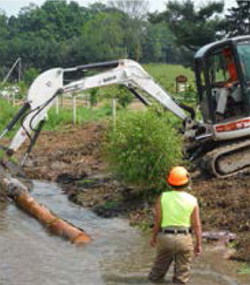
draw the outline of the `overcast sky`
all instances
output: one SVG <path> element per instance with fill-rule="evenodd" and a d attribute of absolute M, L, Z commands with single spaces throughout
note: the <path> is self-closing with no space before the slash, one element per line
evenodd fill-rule
<path fill-rule="evenodd" d="M 30 2 L 40 5 L 46 1 L 44 0 L 0 0 L 0 9 L 4 10 L 6 12 L 7 16 L 13 15 L 17 15 L 21 7 L 28 6 Z M 156 11 L 160 11 L 164 10 L 165 6 L 165 3 L 169 0 L 149 0 L 150 7 L 149 7 L 151 12 Z M 81 6 L 86 6 L 93 3 L 98 2 L 106 3 L 109 1 L 107 0 L 75 0 L 73 1 L 78 2 Z M 232 6 L 236 6 L 236 0 L 224 0 L 227 8 Z M 198 5 L 207 2 L 206 0 L 192 0 Z"/>

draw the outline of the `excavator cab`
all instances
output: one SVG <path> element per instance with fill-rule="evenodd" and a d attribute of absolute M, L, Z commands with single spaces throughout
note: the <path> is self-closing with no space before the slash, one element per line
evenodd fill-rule
<path fill-rule="evenodd" d="M 198 94 L 198 98 L 204 122 L 214 126 L 223 124 L 227 126 L 225 132 L 233 131 L 233 125 L 228 125 L 229 123 L 241 121 L 240 122 L 250 116 L 250 36 L 243 36 L 223 40 L 209 44 L 201 48 L 195 55 L 195 71 Z M 249 127 L 243 124 L 241 128 Z M 218 126 L 215 129 L 215 133 L 218 132 Z M 247 123 L 249 126 L 250 120 Z"/>

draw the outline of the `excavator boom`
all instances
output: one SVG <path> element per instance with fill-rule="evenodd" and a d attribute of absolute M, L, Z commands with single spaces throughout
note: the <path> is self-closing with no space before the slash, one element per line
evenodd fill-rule
<path fill-rule="evenodd" d="M 18 150 L 18 149 L 26 139 L 29 136 L 32 142 L 31 134 L 41 122 L 43 122 L 46 118 L 48 111 L 55 102 L 56 97 L 61 94 L 68 93 L 75 93 L 84 91 L 95 87 L 99 87 L 116 84 L 120 84 L 124 85 L 135 94 L 146 104 L 150 103 L 135 90 L 139 89 L 146 93 L 176 115 L 182 120 L 185 121 L 188 117 L 184 111 L 168 94 L 160 85 L 156 83 L 152 77 L 137 63 L 131 60 L 125 60 L 127 59 L 110 62 L 84 65 L 66 69 L 60 68 L 56 68 L 46 71 L 37 77 L 31 86 L 28 93 L 26 106 L 28 103 L 30 110 L 24 119 L 20 128 L 14 137 L 9 147 L 9 153 L 12 153 Z M 63 84 L 65 74 L 81 71 L 85 72 L 90 70 L 94 70 L 100 72 L 95 75 L 84 77 L 78 80 L 69 83 L 65 85 Z M 12 128 L 19 118 L 23 116 L 22 111 L 13 119 L 14 121 L 9 124 Z M 2 134 L 3 135 L 11 128 L 6 128 Z M 24 111 L 25 113 L 27 108 L 26 107 Z"/>
<path fill-rule="evenodd" d="M 139 64 L 131 60 L 121 60 L 116 62 L 118 66 L 106 72 L 105 72 L 89 77 L 84 78 L 81 80 L 68 84 L 63 87 L 63 92 L 65 93 L 69 92 L 82 91 L 96 87 L 100 87 L 115 84 L 122 84 L 130 88 L 137 88 L 147 93 L 148 94 L 177 116 L 183 120 L 187 119 L 187 116 L 181 107 L 178 106 L 168 94 Z M 81 66 L 75 69 L 89 70 L 94 67 L 98 66 L 98 68 L 102 68 L 102 64 Z M 103 63 L 104 67 L 110 66 L 107 63 Z M 115 62 L 111 62 L 110 65 L 111 66 L 114 66 Z M 73 70 L 71 69 L 65 69 L 65 72 Z"/>

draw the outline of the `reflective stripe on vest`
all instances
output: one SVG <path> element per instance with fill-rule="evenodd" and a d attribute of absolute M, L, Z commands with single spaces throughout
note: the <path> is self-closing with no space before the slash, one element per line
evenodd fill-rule
<path fill-rule="evenodd" d="M 191 215 L 194 209 L 197 204 L 197 200 L 195 197 L 188 193 L 183 191 L 170 191 L 168 192 L 164 192 L 161 197 L 162 220 L 161 225 L 162 228 L 170 226 L 174 226 L 189 227 L 191 226 Z"/>

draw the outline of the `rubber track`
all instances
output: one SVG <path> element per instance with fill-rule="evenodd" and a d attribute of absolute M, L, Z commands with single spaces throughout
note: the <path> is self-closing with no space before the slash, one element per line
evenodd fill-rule
<path fill-rule="evenodd" d="M 243 172 L 247 170 L 250 170 L 250 137 L 249 139 L 239 142 L 229 143 L 213 150 L 207 153 L 203 158 L 202 168 L 215 176 L 219 178 L 224 178 L 229 177 L 235 175 L 240 172 Z M 235 151 L 240 149 L 244 149 L 248 147 L 249 147 L 249 155 L 248 164 L 238 169 L 237 166 L 237 159 L 235 159 L 235 170 L 229 173 L 221 173 L 221 172 L 218 168 L 218 159 L 226 154 L 230 154 L 231 151 L 233 155 L 230 155 L 229 159 L 233 161 L 233 156 Z"/>

